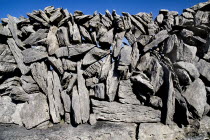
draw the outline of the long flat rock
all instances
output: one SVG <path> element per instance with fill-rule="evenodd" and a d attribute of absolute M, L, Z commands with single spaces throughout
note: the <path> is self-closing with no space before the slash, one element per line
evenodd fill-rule
<path fill-rule="evenodd" d="M 133 122 L 137 123 L 146 122 L 160 122 L 161 112 L 150 107 L 138 105 L 124 104 L 123 104 L 116 102 L 112 102 L 100 101 L 92 99 L 93 111 L 96 116 L 96 119 L 104 120 L 108 121 L 121 122 Z"/>

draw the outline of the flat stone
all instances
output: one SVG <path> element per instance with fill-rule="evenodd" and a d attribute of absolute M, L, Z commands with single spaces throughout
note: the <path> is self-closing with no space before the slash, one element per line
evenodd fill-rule
<path fill-rule="evenodd" d="M 59 29 L 58 29 L 56 34 L 58 42 L 59 42 L 59 46 L 64 47 L 65 46 L 69 46 L 70 44 L 69 38 L 68 31 L 66 27 L 62 26 L 63 27 L 59 27 Z"/>
<path fill-rule="evenodd" d="M 30 49 L 26 49 L 22 51 L 23 57 L 23 62 L 26 63 L 30 63 L 38 61 L 43 59 L 47 57 L 48 56 L 47 52 L 41 51 L 37 49 L 29 48 Z"/>
<path fill-rule="evenodd" d="M 90 50 L 90 51 L 86 53 L 83 59 L 83 60 L 82 64 L 85 65 L 89 65 L 101 59 L 110 53 L 110 51 L 106 51 L 101 49 L 97 47 L 95 47 Z"/>
<path fill-rule="evenodd" d="M 47 74 L 48 76 L 47 68 L 46 64 L 43 62 L 39 63 L 33 63 L 31 66 L 31 72 L 34 79 L 39 86 L 46 95 L 48 93 L 47 88 Z"/>
<path fill-rule="evenodd" d="M 62 58 L 62 62 L 63 68 L 64 70 L 75 71 L 76 71 L 77 63 L 72 61 L 71 60 Z"/>
<path fill-rule="evenodd" d="M 24 125 L 27 129 L 31 129 L 31 128 L 35 127 L 43 122 L 44 122 L 50 119 L 49 112 L 49 110 L 46 96 L 44 94 L 40 93 L 39 93 L 35 95 L 34 95 L 33 99 L 29 100 L 29 102 L 24 104 L 24 106 L 22 108 L 20 113 L 21 119 Z"/>
<path fill-rule="evenodd" d="M 91 37 L 89 33 L 83 26 L 79 26 L 80 32 L 82 36 L 83 38 L 84 36 L 85 41 L 92 43 L 92 41 Z"/>
<path fill-rule="evenodd" d="M 48 57 L 48 60 L 54 69 L 58 72 L 60 73 L 58 74 L 63 74 L 64 72 L 62 62 L 59 58 L 52 57 Z"/>
<path fill-rule="evenodd" d="M 96 116 L 96 119 L 104 120 L 108 121 L 121 122 L 128 122 L 126 123 L 133 122 L 139 123 L 144 122 L 160 122 L 160 118 L 161 114 L 160 111 L 152 109 L 153 108 L 139 105 L 123 104 L 115 102 L 98 101 L 93 99 L 91 99 L 93 107 L 93 112 Z"/>
<path fill-rule="evenodd" d="M 131 46 L 125 45 L 121 50 L 119 60 L 119 64 L 122 65 L 127 66 L 131 64 L 131 54 L 132 50 Z"/>
<path fill-rule="evenodd" d="M 30 98 L 28 93 L 25 92 L 21 86 L 13 86 L 9 87 L 10 96 L 12 99 L 13 100 L 18 101 L 25 102 L 29 101 Z"/>
<path fill-rule="evenodd" d="M 35 93 L 39 91 L 39 87 L 31 76 L 28 76 L 22 75 L 20 79 L 22 87 L 26 93 L 27 92 L 29 94 Z"/>
<path fill-rule="evenodd" d="M 77 44 L 79 45 L 74 45 L 68 46 L 68 50 L 69 54 L 68 55 L 69 57 L 79 55 L 84 53 L 90 50 L 96 46 L 93 44 Z"/>
<path fill-rule="evenodd" d="M 210 81 L 210 77 L 209 73 L 210 69 L 210 64 L 204 60 L 202 59 L 200 59 L 195 65 L 197 68 L 201 76 L 202 75 L 204 77 L 209 81 Z"/>
<path fill-rule="evenodd" d="M 99 42 L 102 43 L 112 44 L 113 42 L 113 37 L 114 37 L 113 33 L 114 29 L 113 28 L 111 29 L 107 32 L 101 37 L 100 36 Z"/>
<path fill-rule="evenodd" d="M 17 65 L 20 70 L 22 74 L 24 74 L 28 73 L 30 69 L 23 63 L 23 55 L 21 51 L 16 44 L 17 43 L 13 40 L 15 39 L 9 38 L 7 41 L 7 42 L 12 53 L 16 61 Z"/>

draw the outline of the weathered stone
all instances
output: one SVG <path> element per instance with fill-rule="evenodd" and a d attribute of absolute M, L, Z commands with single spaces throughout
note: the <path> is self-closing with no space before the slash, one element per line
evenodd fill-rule
<path fill-rule="evenodd" d="M 77 79 L 77 74 L 70 73 L 64 72 L 63 77 L 61 81 L 61 83 L 64 90 L 65 88 L 68 94 L 72 89 Z"/>
<path fill-rule="evenodd" d="M 10 88 L 8 89 L 10 93 L 10 98 L 11 96 L 12 100 L 18 101 L 25 102 L 29 101 L 30 97 L 29 97 L 28 93 L 25 92 L 22 87 L 18 86 L 10 86 L 12 87 L 8 87 Z"/>
<path fill-rule="evenodd" d="M 28 76 L 22 75 L 21 78 L 20 77 L 22 87 L 26 93 L 27 92 L 29 94 L 34 93 L 39 91 L 39 87 L 31 76 Z"/>
<path fill-rule="evenodd" d="M 33 13 L 28 13 L 27 15 L 34 20 L 38 21 L 38 22 L 43 24 L 43 25 L 48 27 L 49 25 L 46 21 L 41 18 L 37 16 Z"/>
<path fill-rule="evenodd" d="M 181 139 L 185 139 L 184 131 L 182 129 L 175 125 L 170 126 L 170 127 L 166 125 L 159 123 L 141 123 L 138 130 L 138 140 L 164 140 Z"/>
<path fill-rule="evenodd" d="M 153 107 L 156 108 L 161 109 L 163 105 L 162 100 L 160 97 L 156 96 L 150 96 L 149 100 L 149 104 Z"/>
<path fill-rule="evenodd" d="M 63 58 L 62 60 L 63 68 L 64 70 L 75 71 L 76 71 L 76 69 L 77 63 L 70 60 L 66 59 Z"/>
<path fill-rule="evenodd" d="M 29 72 L 29 68 L 23 63 L 23 56 L 21 51 L 16 44 L 17 43 L 13 40 L 15 39 L 9 38 L 7 41 L 7 42 L 12 53 L 15 59 L 18 66 L 18 67 L 23 75 Z"/>
<path fill-rule="evenodd" d="M 11 65 L 16 63 L 15 59 L 13 55 L 8 46 L 9 45 L 1 44 L 0 45 L 0 62 L 3 62 L 11 64 Z"/>
<path fill-rule="evenodd" d="M 165 30 L 163 30 L 159 32 L 155 35 L 155 39 L 144 47 L 143 51 L 146 52 L 154 47 L 157 47 L 159 44 L 160 43 L 162 42 L 169 37 L 168 32 Z"/>
<path fill-rule="evenodd" d="M 190 106 L 193 107 L 193 112 L 191 112 L 196 114 L 196 116 L 194 117 L 202 118 L 202 116 L 204 112 L 204 108 L 206 104 L 206 91 L 204 83 L 200 79 L 196 79 L 186 90 L 182 95 L 184 96 Z"/>
<path fill-rule="evenodd" d="M 23 62 L 26 63 L 30 63 L 38 61 L 43 59 L 47 57 L 48 56 L 47 52 L 41 51 L 37 49 L 30 48 L 28 49 L 24 49 L 26 50 L 22 51 L 23 57 Z"/>
<path fill-rule="evenodd" d="M 101 68 L 101 62 L 99 61 L 97 62 L 96 62 L 92 64 L 83 71 L 83 75 L 87 76 L 88 77 L 93 77 L 99 75 L 100 75 L 101 71 L 100 72 Z"/>
<path fill-rule="evenodd" d="M 185 70 L 189 73 L 189 75 L 195 79 L 197 79 L 200 75 L 198 70 L 195 66 L 195 65 L 192 64 L 192 63 L 180 61 L 180 62 L 175 63 L 174 66 L 180 68 L 181 68 Z"/>
<path fill-rule="evenodd" d="M 11 98 L 9 96 L 5 96 L 1 97 L 0 95 L 0 108 L 1 106 L 0 115 L 0 123 L 13 123 L 13 121 L 12 116 L 15 111 L 16 107 L 15 103 L 12 103 Z"/>
<path fill-rule="evenodd" d="M 114 61 L 111 65 L 111 69 L 109 71 L 106 81 L 106 93 L 108 97 L 109 101 L 114 101 L 115 97 L 116 96 L 119 82 L 119 75 L 116 70 Z"/>
<path fill-rule="evenodd" d="M 123 31 L 119 33 L 116 33 L 114 38 L 115 44 L 113 47 L 113 56 L 115 57 L 119 57 L 117 56 L 121 53 L 120 52 L 122 45 L 123 39 L 125 35 L 125 31 Z"/>
<path fill-rule="evenodd" d="M 73 34 L 73 39 L 72 37 L 73 42 L 77 43 L 81 43 L 81 37 L 78 26 L 76 23 L 74 23 L 72 28 Z"/>
<path fill-rule="evenodd" d="M 180 83 L 184 85 L 190 85 L 190 84 L 192 81 L 189 75 L 186 70 L 179 68 L 175 68 L 175 70 L 174 70 L 179 79 Z"/>
<path fill-rule="evenodd" d="M 162 24 L 164 17 L 164 15 L 163 14 L 159 14 L 156 19 L 159 24 Z"/>
<path fill-rule="evenodd" d="M 97 98 L 101 99 L 105 99 L 105 87 L 104 83 L 97 83 L 99 84 L 95 84 L 93 88 L 94 88 L 94 96 Z"/>
<path fill-rule="evenodd" d="M 92 43 L 92 41 L 91 37 L 89 33 L 83 26 L 79 26 L 80 32 L 82 36 L 83 38 L 84 36 L 85 41 Z"/>
<path fill-rule="evenodd" d="M 78 62 L 77 65 L 77 80 L 78 90 L 80 105 L 81 108 L 80 108 L 82 123 L 86 123 L 88 121 L 90 112 L 90 104 L 89 93 L 88 89 L 87 89 L 85 84 L 85 80 L 83 76 L 83 70 L 81 68 L 81 62 Z"/>
<path fill-rule="evenodd" d="M 172 35 L 170 35 L 165 44 L 164 48 L 164 52 L 167 54 L 171 52 L 176 44 L 178 44 L 178 39 L 176 35 L 174 34 Z"/>
<path fill-rule="evenodd" d="M 136 95 L 134 93 L 132 88 L 132 84 L 130 80 L 121 80 L 119 83 L 119 88 L 118 92 L 119 102 L 123 103 L 124 104 L 130 104 L 139 105 L 141 104 L 139 100 L 138 100 Z"/>
<path fill-rule="evenodd" d="M 31 66 L 31 72 L 34 79 L 39 86 L 45 94 L 49 93 L 47 91 L 47 75 L 48 77 L 47 67 L 45 63 L 43 62 L 41 63 L 33 63 Z"/>
<path fill-rule="evenodd" d="M 63 47 L 64 46 L 69 46 L 70 44 L 68 32 L 67 28 L 62 26 L 63 27 L 59 27 L 59 29 L 58 29 L 56 34 L 59 44 L 59 46 Z"/>
<path fill-rule="evenodd" d="M 97 122 L 95 115 L 96 114 L 90 114 L 90 118 L 89 121 L 90 125 L 95 125 Z"/>
<path fill-rule="evenodd" d="M 50 114 L 54 123 L 59 123 L 61 119 L 61 115 L 64 115 L 64 110 L 63 105 L 61 99 L 61 95 L 62 89 L 60 81 L 58 76 L 56 72 L 54 71 L 48 71 L 47 84 L 48 84 L 47 87 L 47 92 L 48 100 L 49 104 Z"/>
<path fill-rule="evenodd" d="M 121 65 L 127 66 L 131 64 L 131 54 L 132 50 L 131 46 L 129 46 L 125 45 L 121 50 L 120 54 L 119 63 Z"/>
<path fill-rule="evenodd" d="M 25 44 L 34 45 L 36 45 L 37 42 L 41 40 L 46 38 L 47 37 L 47 33 L 45 33 L 49 30 L 45 29 L 39 29 L 37 32 L 30 34 L 30 36 L 22 42 Z"/>
<path fill-rule="evenodd" d="M 10 87 L 13 86 L 20 86 L 20 78 L 18 77 L 14 77 L 6 79 L 0 86 L 0 89 L 1 93 L 0 94 L 7 95 L 5 94 L 9 94 L 10 93 L 6 90 Z"/>
<path fill-rule="evenodd" d="M 81 64 L 85 65 L 89 65 L 101 59 L 110 53 L 108 52 L 110 51 L 106 51 L 101 49 L 97 47 L 92 48 L 89 52 L 87 52 L 83 59 L 83 63 Z"/>
<path fill-rule="evenodd" d="M 123 104 L 115 102 L 98 101 L 92 99 L 93 111 L 96 116 L 96 119 L 111 121 L 118 122 L 134 122 L 138 123 L 143 122 L 159 122 L 160 120 L 160 111 L 152 109 L 152 108 L 144 106 L 139 105 Z"/>
<path fill-rule="evenodd" d="M 7 73 L 14 72 L 17 68 L 17 64 L 15 64 L 4 62 L 0 62 L 0 72 L 3 73 Z"/>
<path fill-rule="evenodd" d="M 48 57 L 48 59 L 50 63 L 53 67 L 54 69 L 55 67 L 55 70 L 59 72 L 61 74 L 65 73 L 64 72 L 62 62 L 58 57 L 57 59 L 54 57 Z"/>
<path fill-rule="evenodd" d="M 62 48 L 58 48 L 55 52 L 55 54 L 58 58 L 63 57 L 68 57 L 69 53 L 68 52 L 68 48 L 66 47 L 60 47 Z"/>
<path fill-rule="evenodd" d="M 78 45 L 74 45 L 68 46 L 68 52 L 69 54 L 68 55 L 69 57 L 79 55 L 84 53 L 90 50 L 96 46 L 93 44 L 80 44 Z"/>
<path fill-rule="evenodd" d="M 58 140 L 65 139 L 77 140 L 80 139 L 85 140 L 83 139 L 104 140 L 118 140 L 123 138 L 125 140 L 136 140 L 136 129 L 137 125 L 133 123 L 110 122 L 101 121 L 92 126 L 88 124 L 83 124 L 76 127 L 74 127 L 70 125 L 58 125 L 51 127 L 53 128 L 46 129 L 36 130 L 38 129 L 26 130 L 25 128 L 16 126 L 14 125 L 9 127 L 6 125 L 1 125 L 0 130 L 1 138 L 5 140 L 10 140 L 16 138 L 23 140 L 34 140 L 41 139 L 39 140 L 46 139 L 54 139 Z"/>
<path fill-rule="evenodd" d="M 61 98 L 63 102 L 64 110 L 66 112 L 70 113 L 71 111 L 71 100 L 70 95 L 68 95 L 66 91 L 62 91 L 61 94 Z"/>
<path fill-rule="evenodd" d="M 99 82 L 98 78 L 94 77 L 86 79 L 86 83 L 85 81 L 87 87 L 92 87 L 93 85 L 98 83 Z"/>
<path fill-rule="evenodd" d="M 195 65 L 197 68 L 201 76 L 202 75 L 204 77 L 209 81 L 210 81 L 210 77 L 209 73 L 210 69 L 210 64 L 204 60 L 202 59 L 200 59 Z"/>
<path fill-rule="evenodd" d="M 105 80 L 107 78 L 109 71 L 111 67 L 111 55 L 108 55 L 105 59 L 102 65 L 100 77 L 100 79 Z"/>
<path fill-rule="evenodd" d="M 34 95 L 33 99 L 29 100 L 29 102 L 24 104 L 24 106 L 22 108 L 20 113 L 21 119 L 24 125 L 27 129 L 31 129 L 31 128 L 35 127 L 41 123 L 46 121 L 50 119 L 49 112 L 49 110 L 46 96 L 41 93 L 37 93 L 39 94 Z"/>
<path fill-rule="evenodd" d="M 150 81 L 150 80 L 145 74 L 140 72 L 139 74 L 131 77 L 131 81 L 135 83 L 140 86 L 144 85 L 142 86 L 144 86 L 151 91 L 154 92 L 154 88 Z"/>
<path fill-rule="evenodd" d="M 114 29 L 113 28 L 111 29 L 102 36 L 100 37 L 99 42 L 102 43 L 106 43 L 111 45 L 113 43 L 114 33 L 113 34 Z"/>
<path fill-rule="evenodd" d="M 61 19 L 62 21 L 63 15 L 61 12 L 61 8 L 57 8 L 59 9 L 55 9 L 57 10 L 52 14 L 50 18 L 50 22 L 54 23 L 58 23 Z"/>
<path fill-rule="evenodd" d="M 59 47 L 58 41 L 56 35 L 56 33 L 58 29 L 56 26 L 52 26 L 51 25 L 50 30 L 47 36 L 48 51 L 49 56 L 50 55 L 53 55 Z"/>
<path fill-rule="evenodd" d="M 74 86 L 72 90 L 72 108 L 74 120 L 75 123 L 78 124 L 82 123 L 81 111 L 80 98 L 78 93 L 77 86 Z"/>
<path fill-rule="evenodd" d="M 131 58 L 131 65 L 132 69 L 135 69 L 137 65 L 139 59 L 139 55 L 140 56 L 137 42 L 135 42 L 132 47 Z"/>

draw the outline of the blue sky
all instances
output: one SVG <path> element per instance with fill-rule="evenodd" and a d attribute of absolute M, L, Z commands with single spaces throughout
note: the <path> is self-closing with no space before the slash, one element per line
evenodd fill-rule
<path fill-rule="evenodd" d="M 166 9 L 170 10 L 177 11 L 181 14 L 183 9 L 188 8 L 198 3 L 208 1 L 206 0 L 0 0 L 0 18 L 4 18 L 7 17 L 7 14 L 18 17 L 21 16 L 26 16 L 26 13 L 29 13 L 33 11 L 33 10 L 44 9 L 44 7 L 52 5 L 56 7 L 57 8 L 61 7 L 65 9 L 67 8 L 72 14 L 75 10 L 79 10 L 83 11 L 83 13 L 92 15 L 94 11 L 97 11 L 103 14 L 107 8 L 110 12 L 114 9 L 116 10 L 119 15 L 122 12 L 128 12 L 132 14 L 135 14 L 139 12 L 145 12 L 150 13 L 151 11 L 156 18 L 157 15 L 159 10 L 162 9 Z"/>

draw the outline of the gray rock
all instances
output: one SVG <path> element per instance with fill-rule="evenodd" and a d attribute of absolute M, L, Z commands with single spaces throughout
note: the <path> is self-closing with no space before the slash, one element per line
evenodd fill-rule
<path fill-rule="evenodd" d="M 31 66 L 31 72 L 34 79 L 39 86 L 45 94 L 49 93 L 47 91 L 47 75 L 48 77 L 47 67 L 45 63 L 43 62 L 39 63 L 33 63 Z"/>
<path fill-rule="evenodd" d="M 119 88 L 118 92 L 119 102 L 123 103 L 124 104 L 130 104 L 139 105 L 141 104 L 139 100 L 138 100 L 136 95 L 134 94 L 131 81 L 129 80 L 121 80 L 119 83 Z"/>
<path fill-rule="evenodd" d="M 72 71 L 76 71 L 77 63 L 67 59 L 62 58 L 63 69 L 66 70 Z"/>
<path fill-rule="evenodd" d="M 95 115 L 96 114 L 90 114 L 90 118 L 89 121 L 90 125 L 95 125 L 97 122 Z"/>
<path fill-rule="evenodd" d="M 67 28 L 62 26 L 63 27 L 59 27 L 59 29 L 58 29 L 56 34 L 59 44 L 59 46 L 64 47 L 65 46 L 69 46 L 70 44 L 68 32 Z"/>
<path fill-rule="evenodd" d="M 63 14 L 61 12 L 61 8 L 57 8 L 53 14 L 52 14 L 50 18 L 50 22 L 55 23 L 57 23 L 62 20 L 63 16 Z"/>
<path fill-rule="evenodd" d="M 101 80 L 105 80 L 107 78 L 109 71 L 111 67 L 111 55 L 108 55 L 105 59 L 103 63 L 102 64 L 101 73 L 100 74 L 100 78 Z"/>
<path fill-rule="evenodd" d="M 131 77 L 131 81 L 135 83 L 140 86 L 143 85 L 151 91 L 154 92 L 154 88 L 150 81 L 150 80 L 144 73 L 140 72 L 139 74 Z"/>
<path fill-rule="evenodd" d="M 92 64 L 83 71 L 83 75 L 87 76 L 88 77 L 93 77 L 99 75 L 100 75 L 101 71 L 100 72 L 102 65 L 101 67 L 101 63 L 102 62 L 98 61 Z"/>
<path fill-rule="evenodd" d="M 101 99 L 105 99 L 105 87 L 104 83 L 97 83 L 99 84 L 95 84 L 93 88 L 94 88 L 94 96 L 97 98 Z"/>
<path fill-rule="evenodd" d="M 7 73 L 14 72 L 17 68 L 17 64 L 15 64 L 4 62 L 0 62 L 0 72 L 3 73 Z"/>
<path fill-rule="evenodd" d="M 204 60 L 202 59 L 200 59 L 195 65 L 197 68 L 201 76 L 202 75 L 204 77 L 209 81 L 210 81 L 210 77 L 209 73 L 210 69 L 210 64 Z"/>
<path fill-rule="evenodd" d="M 0 95 L 0 105 L 1 109 L 0 114 L 0 123 L 12 123 L 14 122 L 12 116 L 16 109 L 16 107 L 15 102 L 14 104 L 9 96 L 5 96 L 1 97 Z"/>
<path fill-rule="evenodd" d="M 78 93 L 77 86 L 74 86 L 72 90 L 72 104 L 73 118 L 75 123 L 78 124 L 82 123 L 81 111 L 80 98 Z"/>
<path fill-rule="evenodd" d="M 92 41 L 91 37 L 89 33 L 83 26 L 79 26 L 80 32 L 82 36 L 83 38 L 84 36 L 85 41 L 92 43 Z"/>
<path fill-rule="evenodd" d="M 55 52 L 55 54 L 58 58 L 63 57 L 68 57 L 69 53 L 68 52 L 68 48 L 66 47 L 62 47 L 58 48 Z"/>
<path fill-rule="evenodd" d="M 158 44 L 162 42 L 169 37 L 168 32 L 165 30 L 163 30 L 159 32 L 155 35 L 155 39 L 144 47 L 143 51 L 146 52 L 154 47 L 158 46 Z"/>
<path fill-rule="evenodd" d="M 18 101 L 25 102 L 29 101 L 30 98 L 28 93 L 25 92 L 22 87 L 18 86 L 10 86 L 12 87 L 8 87 L 10 88 L 8 89 L 10 93 L 10 98 L 11 96 L 12 100 Z"/>
<path fill-rule="evenodd" d="M 86 81 L 85 82 L 87 87 L 92 87 L 93 85 L 98 83 L 99 81 L 99 79 L 95 77 L 90 78 L 86 79 Z"/>
<path fill-rule="evenodd" d="M 131 58 L 131 65 L 132 69 L 135 69 L 137 65 L 139 59 L 139 55 L 140 56 L 137 42 L 135 42 L 132 47 Z"/>
<path fill-rule="evenodd" d="M 65 72 L 62 79 L 61 83 L 63 87 L 64 90 L 65 88 L 68 94 L 72 89 L 74 85 L 76 82 L 77 78 L 77 74 L 69 73 Z"/>
<path fill-rule="evenodd" d="M 37 32 L 30 34 L 30 36 L 22 42 L 25 44 L 34 45 L 36 45 L 38 41 L 45 39 L 47 37 L 47 33 L 45 33 L 49 30 L 45 29 L 39 29 Z"/>
<path fill-rule="evenodd" d="M 54 71 L 48 71 L 47 84 L 47 95 L 49 104 L 50 114 L 54 123 L 59 123 L 61 119 L 61 116 L 64 115 L 64 110 L 63 105 L 61 99 L 62 88 L 61 85 L 59 78 L 56 72 Z"/>
<path fill-rule="evenodd" d="M 54 69 L 60 73 L 58 74 L 63 74 L 64 72 L 62 62 L 58 57 L 57 59 L 54 57 L 48 57 L 48 61 L 49 61 L 53 68 L 56 68 Z"/>
<path fill-rule="evenodd" d="M 185 70 L 189 73 L 189 75 L 195 79 L 197 79 L 200 75 L 198 70 L 195 65 L 192 64 L 192 63 L 180 61 L 180 62 L 175 63 L 174 66 L 180 68 L 184 69 Z"/>
<path fill-rule="evenodd" d="M 47 36 L 48 51 L 49 56 L 50 55 L 52 55 L 57 51 L 55 50 L 59 49 L 59 46 L 58 41 L 56 35 L 56 33 L 58 29 L 56 26 L 51 26 L 49 32 Z"/>
<path fill-rule="evenodd" d="M 44 94 L 40 93 L 39 93 L 35 95 L 34 95 L 33 99 L 29 100 L 29 102 L 24 104 L 24 106 L 22 108 L 20 113 L 21 119 L 24 125 L 27 129 L 31 129 L 31 128 L 35 127 L 41 123 L 46 121 L 50 119 L 49 112 L 49 110 L 46 96 Z"/>
<path fill-rule="evenodd" d="M 37 16 L 33 13 L 28 13 L 27 15 L 34 20 L 38 21 L 38 22 L 43 24 L 41 25 L 47 26 L 48 28 L 49 25 L 46 21 L 41 18 Z"/>
<path fill-rule="evenodd" d="M 114 29 L 113 28 L 111 29 L 102 36 L 100 37 L 99 42 L 102 43 L 106 43 L 111 45 L 113 43 L 114 33 L 113 34 Z"/>
<path fill-rule="evenodd" d="M 207 98 L 206 97 L 206 91 L 204 83 L 200 79 L 196 79 L 186 90 L 182 95 L 184 96 L 190 106 L 193 107 L 193 112 L 194 110 L 193 114 L 194 112 L 197 116 L 196 117 L 202 118 L 202 116 L 204 112 L 204 108 L 207 103 L 206 102 Z"/>
<path fill-rule="evenodd" d="M 97 47 L 95 47 L 90 50 L 90 51 L 86 53 L 83 59 L 83 60 L 82 64 L 85 65 L 89 65 L 101 59 L 110 53 L 110 51 L 106 51 L 101 49 Z"/>
<path fill-rule="evenodd" d="M 78 26 L 76 23 L 74 23 L 72 29 L 73 33 L 73 37 L 72 40 L 76 43 L 81 43 L 81 37 Z"/>
<path fill-rule="evenodd" d="M 173 50 L 174 46 L 178 44 L 178 39 L 176 35 L 174 34 L 172 35 L 170 35 L 165 44 L 164 48 L 164 52 L 167 54 L 171 52 Z"/>
<path fill-rule="evenodd" d="M 15 39 L 9 38 L 7 41 L 7 42 L 12 53 L 14 57 L 18 67 L 23 75 L 24 74 L 25 74 L 29 72 L 29 68 L 23 63 L 23 56 L 21 51 L 16 44 L 17 43 L 13 40 Z"/>
<path fill-rule="evenodd" d="M 12 65 L 14 65 L 16 62 L 14 57 L 8 46 L 9 45 L 1 44 L 0 45 L 0 62 L 3 62 L 8 63 Z"/>
<path fill-rule="evenodd" d="M 159 24 L 162 24 L 164 17 L 164 15 L 163 14 L 159 14 L 156 19 Z"/>
<path fill-rule="evenodd" d="M 23 57 L 23 62 L 26 63 L 30 63 L 38 61 L 43 59 L 47 57 L 48 56 L 47 52 L 41 51 L 37 49 L 29 48 L 30 49 L 26 49 L 22 51 Z"/>
<path fill-rule="evenodd" d="M 143 122 L 159 122 L 161 114 L 160 111 L 152 109 L 153 108 L 139 105 L 123 104 L 115 102 L 98 101 L 93 99 L 92 98 L 93 112 L 96 116 L 96 119 L 111 121 L 118 122 L 134 122 L 138 123 Z"/>
<path fill-rule="evenodd" d="M 83 76 L 83 70 L 81 68 L 81 62 L 78 62 L 77 65 L 77 80 L 78 90 L 80 105 L 81 108 L 80 108 L 82 123 L 86 123 L 88 121 L 90 112 L 90 104 L 89 93 L 88 89 L 87 89 L 85 84 L 85 80 Z"/>
<path fill-rule="evenodd" d="M 156 96 L 150 96 L 149 100 L 149 104 L 153 107 L 156 108 L 161 109 L 163 105 L 162 99 L 160 97 Z"/>
<path fill-rule="evenodd" d="M 103 122 L 99 122 L 92 126 L 88 124 L 84 124 L 80 125 L 77 127 L 72 127 L 74 126 L 63 124 L 65 125 L 58 125 L 54 126 L 51 128 L 38 130 L 36 129 L 26 130 L 25 128 L 16 126 L 14 125 L 9 127 L 6 125 L 2 125 L 0 128 L 1 139 L 8 140 L 14 140 L 18 138 L 18 139 L 25 140 L 35 140 L 40 139 L 38 140 L 50 139 L 63 140 L 61 139 L 74 140 L 83 139 L 81 140 L 87 139 L 91 139 L 96 140 L 94 139 L 101 140 L 119 140 L 123 138 L 125 140 L 136 140 L 135 135 L 136 137 L 136 129 L 137 125 L 133 123 L 108 122 L 102 121 Z"/>
<path fill-rule="evenodd" d="M 132 50 L 131 46 L 125 45 L 121 50 L 119 60 L 119 64 L 125 66 L 127 66 L 131 64 L 131 54 Z"/>
<path fill-rule="evenodd" d="M 116 70 L 115 65 L 115 63 L 113 62 L 110 70 L 109 71 L 106 81 L 106 93 L 108 97 L 109 101 L 114 101 L 115 97 L 116 96 L 119 82 L 119 75 Z"/>
<path fill-rule="evenodd" d="M 6 90 L 10 87 L 13 86 L 20 86 L 20 78 L 18 77 L 12 77 L 14 78 L 9 78 L 4 81 L 0 86 L 0 90 L 2 95 L 5 95 L 10 93 Z"/>
<path fill-rule="evenodd" d="M 164 140 L 181 139 L 185 139 L 184 131 L 182 129 L 175 125 L 170 126 L 170 127 L 166 125 L 159 123 L 141 123 L 139 127 L 138 134 L 138 140 Z"/>
<path fill-rule="evenodd" d="M 69 93 L 68 95 L 66 91 L 62 91 L 61 94 L 61 98 L 63 103 L 65 114 L 66 112 L 69 113 L 71 112 L 71 99 Z"/>
<path fill-rule="evenodd" d="M 175 70 L 174 70 L 180 81 L 180 83 L 181 83 L 185 85 L 190 85 L 190 84 L 192 81 L 189 75 L 186 70 L 179 68 L 175 68 Z"/>
<path fill-rule="evenodd" d="M 28 76 L 22 75 L 20 79 L 22 87 L 26 93 L 27 92 L 29 94 L 37 92 L 39 92 L 39 87 L 31 76 Z"/>
<path fill-rule="evenodd" d="M 121 53 L 120 52 L 122 45 L 123 39 L 125 35 L 125 31 L 123 31 L 119 33 L 116 33 L 114 38 L 115 44 L 113 47 L 113 56 L 115 57 L 119 57 L 117 56 Z"/>
<path fill-rule="evenodd" d="M 69 57 L 79 55 L 84 53 L 90 50 L 96 46 L 93 44 L 77 44 L 79 45 L 74 45 L 68 46 L 68 50 L 69 54 L 68 55 Z"/>

